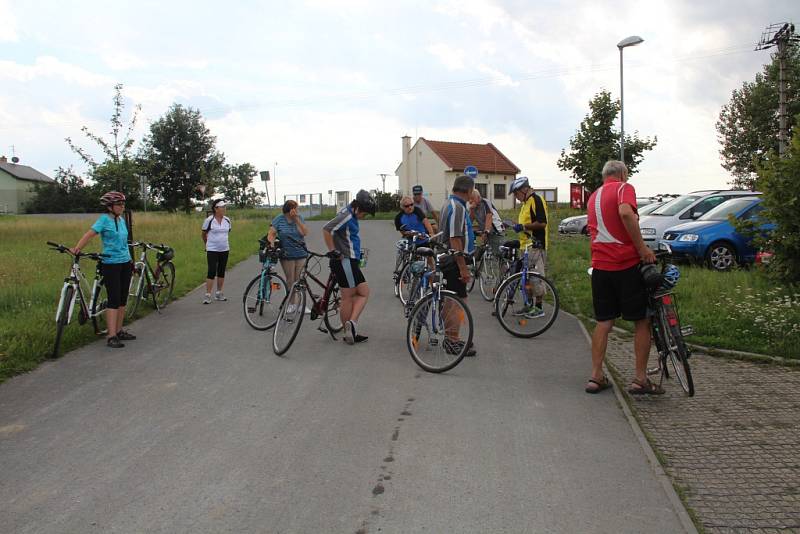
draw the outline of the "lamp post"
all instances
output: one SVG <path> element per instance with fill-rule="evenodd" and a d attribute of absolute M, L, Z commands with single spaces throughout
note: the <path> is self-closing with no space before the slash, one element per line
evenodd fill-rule
<path fill-rule="evenodd" d="M 617 44 L 619 50 L 620 58 L 620 112 L 621 120 L 620 124 L 621 128 L 620 135 L 620 154 L 619 158 L 624 164 L 624 103 L 623 68 L 623 49 L 627 47 L 638 45 L 644 41 L 640 36 L 631 36 L 624 39 Z"/>
<path fill-rule="evenodd" d="M 273 174 L 273 184 L 274 194 L 273 196 L 276 203 L 276 206 L 280 205 L 278 201 L 277 193 L 276 176 L 276 170 L 278 163 L 274 161 Z"/>

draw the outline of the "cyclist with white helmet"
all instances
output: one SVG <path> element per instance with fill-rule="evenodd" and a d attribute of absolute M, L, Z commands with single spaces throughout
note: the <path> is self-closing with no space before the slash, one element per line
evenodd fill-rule
<path fill-rule="evenodd" d="M 323 227 L 323 236 L 331 258 L 330 267 L 336 277 L 342 296 L 340 311 L 345 330 L 344 341 L 349 344 L 364 342 L 369 338 L 357 333 L 357 322 L 369 298 L 369 287 L 360 268 L 361 254 L 361 243 L 359 233 L 359 220 L 365 218 L 367 214 L 376 215 L 376 202 L 366 190 L 359 190 L 355 199 Z"/>
<path fill-rule="evenodd" d="M 529 268 L 545 277 L 546 271 L 547 251 L 549 243 L 548 234 L 548 215 L 546 202 L 531 188 L 527 177 L 521 176 L 514 179 L 510 186 L 509 191 L 521 204 L 517 223 L 513 227 L 514 231 L 520 234 L 520 250 L 524 251 L 529 244 L 534 244 L 534 249 L 529 251 Z M 541 299 L 544 289 L 538 284 L 534 284 L 533 291 L 535 298 L 530 309 L 524 312 L 527 317 L 533 318 L 545 316 Z"/>
<path fill-rule="evenodd" d="M 103 257 L 101 266 L 103 277 L 103 283 L 106 287 L 107 297 L 106 319 L 107 327 L 107 346 L 113 348 L 124 348 L 122 341 L 136 339 L 136 336 L 122 328 L 132 272 L 133 263 L 128 246 L 128 229 L 122 215 L 125 209 L 126 197 L 122 192 L 112 191 L 105 193 L 99 200 L 106 210 L 70 251 L 74 254 L 79 253 L 88 242 L 99 234 L 103 244 Z"/>

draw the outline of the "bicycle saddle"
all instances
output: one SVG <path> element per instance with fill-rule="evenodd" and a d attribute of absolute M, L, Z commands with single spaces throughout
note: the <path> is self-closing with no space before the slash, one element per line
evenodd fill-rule
<path fill-rule="evenodd" d="M 504 242 L 502 246 L 512 249 L 519 249 L 520 247 L 520 241 L 518 240 L 511 240 Z"/>
<path fill-rule="evenodd" d="M 434 256 L 434 252 L 431 248 L 425 247 L 418 247 L 415 249 L 415 253 L 420 256 L 425 257 L 432 257 Z"/>

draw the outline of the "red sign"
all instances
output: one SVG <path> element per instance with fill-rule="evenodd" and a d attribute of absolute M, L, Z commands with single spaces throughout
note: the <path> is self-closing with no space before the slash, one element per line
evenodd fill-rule
<path fill-rule="evenodd" d="M 585 209 L 586 200 L 588 196 L 587 192 L 585 188 L 579 184 L 575 183 L 570 183 L 570 204 L 571 208 L 576 209 Z"/>

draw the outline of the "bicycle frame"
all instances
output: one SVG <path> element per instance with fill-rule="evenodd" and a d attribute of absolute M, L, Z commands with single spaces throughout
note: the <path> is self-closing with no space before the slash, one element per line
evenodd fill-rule
<path fill-rule="evenodd" d="M 139 259 L 134 266 L 134 271 L 141 269 L 140 284 L 145 283 L 149 294 L 153 301 L 154 307 L 159 314 L 161 309 L 157 301 L 153 283 L 157 279 L 161 269 L 161 264 L 157 262 L 155 271 L 149 263 L 147 255 L 148 249 L 153 248 L 147 243 L 141 242 L 131 245 L 134 247 L 138 246 L 142 248 L 142 252 Z M 136 295 L 140 294 L 137 287 Z"/>
<path fill-rule="evenodd" d="M 330 271 L 328 279 L 325 284 L 313 274 L 308 271 L 308 263 L 315 257 L 325 257 L 320 255 L 308 252 L 305 263 L 296 283 L 301 284 L 302 290 L 306 292 L 311 299 L 313 303 L 311 310 L 311 319 L 315 320 L 319 317 L 325 315 L 329 302 L 330 296 L 336 285 L 336 279 L 334 273 Z M 310 284 L 308 282 L 308 277 L 324 290 L 321 296 L 316 295 L 312 292 Z M 327 331 L 333 340 L 337 340 L 333 332 Z M 292 292 L 288 290 L 286 298 L 290 298 Z"/>
<path fill-rule="evenodd" d="M 86 320 L 101 316 L 105 311 L 105 306 L 96 306 L 96 299 L 100 294 L 98 288 L 102 283 L 102 277 L 98 263 L 95 276 L 90 291 L 88 279 L 81 269 L 79 263 L 81 256 L 74 256 L 69 276 L 64 279 L 64 283 L 61 290 L 59 301 L 56 311 L 55 320 L 57 321 L 66 305 L 67 307 L 67 315 L 66 313 L 67 324 L 71 323 L 73 313 L 76 300 L 79 300 L 80 312 Z M 68 289 L 71 286 L 74 290 L 69 302 L 65 302 Z M 89 291 L 90 298 L 87 301 L 86 292 Z M 94 308 L 98 310 L 93 313 Z"/>

